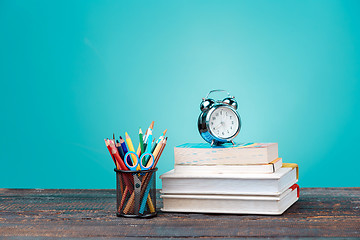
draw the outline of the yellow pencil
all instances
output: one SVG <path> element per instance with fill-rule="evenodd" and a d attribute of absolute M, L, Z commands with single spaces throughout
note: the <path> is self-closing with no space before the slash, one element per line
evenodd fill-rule
<path fill-rule="evenodd" d="M 127 146 L 128 146 L 129 151 L 135 152 L 135 150 L 132 142 L 130 137 L 129 136 L 127 132 L 125 134 Z M 131 157 L 133 161 L 133 164 L 137 164 L 137 160 L 136 157 L 134 157 L 131 153 Z"/>

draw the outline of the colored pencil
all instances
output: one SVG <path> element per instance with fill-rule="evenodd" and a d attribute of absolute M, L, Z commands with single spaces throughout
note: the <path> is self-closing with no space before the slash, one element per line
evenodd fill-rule
<path fill-rule="evenodd" d="M 149 147 L 151 147 L 152 137 L 152 130 L 149 128 L 147 140 L 149 144 L 150 143 Z M 148 154 L 143 160 L 142 164 L 145 166 L 147 165 L 150 158 L 150 157 Z"/>
<path fill-rule="evenodd" d="M 162 136 L 161 135 L 153 145 L 151 151 L 151 153 L 154 153 L 154 151 L 157 145 L 162 141 L 164 137 Z"/>
<path fill-rule="evenodd" d="M 140 145 L 141 153 L 144 153 L 144 147 L 143 138 L 143 134 L 141 128 L 139 130 L 139 139 Z"/>
<path fill-rule="evenodd" d="M 108 140 L 104 139 L 106 146 L 107 147 L 112 159 L 113 159 L 115 165 L 118 170 L 119 168 L 119 167 L 111 151 L 111 149 L 109 145 Z"/>
<path fill-rule="evenodd" d="M 159 160 L 160 156 L 161 156 L 164 149 L 167 143 L 167 136 L 164 140 L 164 141 L 159 152 L 156 157 L 154 155 L 155 159 L 155 162 L 153 166 L 152 167 L 153 170 L 156 166 Z"/>
<path fill-rule="evenodd" d="M 126 141 L 129 151 L 131 151 L 135 152 L 133 144 L 131 139 L 127 132 L 126 131 L 125 136 Z"/>
<path fill-rule="evenodd" d="M 150 130 L 152 131 L 154 126 L 154 122 L 153 120 L 146 132 L 144 138 L 144 152 L 146 148 L 148 144 L 149 129 Z"/>
<path fill-rule="evenodd" d="M 129 192 L 129 189 L 127 185 L 125 188 L 125 190 L 122 195 L 123 196 L 120 203 L 118 210 L 118 212 L 121 212 L 121 210 L 125 202 L 126 197 L 128 192 Z"/>
<path fill-rule="evenodd" d="M 152 144 L 151 154 L 152 152 L 153 154 L 156 147 L 159 143 L 160 142 L 163 140 L 167 131 L 167 129 L 164 129 L 166 130 L 162 133 L 164 134 L 160 136 L 156 142 Z"/>
<path fill-rule="evenodd" d="M 125 156 L 128 151 L 126 144 L 124 139 L 120 136 L 120 143 L 123 150 L 124 156 Z M 124 161 L 126 160 L 129 165 L 132 165 L 131 160 L 132 159 L 124 159 Z"/>
<path fill-rule="evenodd" d="M 143 134 L 141 128 L 139 130 L 139 145 L 137 151 L 137 155 L 140 157 L 143 152 L 144 154 L 144 149 L 143 138 Z"/>
<path fill-rule="evenodd" d="M 142 214 L 143 214 L 143 213 L 145 209 L 145 205 L 147 201 L 149 193 L 151 186 L 151 184 L 148 184 L 145 189 L 145 192 L 144 192 L 142 200 L 140 206 L 139 213 Z M 149 183 L 153 181 L 154 178 L 154 174 L 152 174 L 150 178 Z"/>
<path fill-rule="evenodd" d="M 163 140 L 161 140 L 156 146 L 153 151 L 152 153 L 154 157 L 153 162 L 154 160 L 154 164 L 155 162 L 156 157 L 160 150 L 162 145 Z M 149 162 L 150 158 L 146 158 L 145 166 L 148 167 Z"/>
<path fill-rule="evenodd" d="M 160 151 L 161 147 L 162 149 L 162 145 L 163 145 L 165 140 L 164 139 L 161 141 L 160 142 L 156 147 L 153 153 L 155 159 L 153 160 L 155 160 Z"/>
<path fill-rule="evenodd" d="M 148 132 L 149 129 L 153 130 L 154 125 L 154 121 L 152 121 L 149 127 L 146 131 L 144 136 L 143 137 L 144 143 L 146 139 L 147 138 Z"/>
<path fill-rule="evenodd" d="M 122 148 L 121 145 L 118 140 L 116 140 L 116 144 L 115 145 L 118 150 L 119 154 L 122 160 L 123 158 L 124 160 L 124 153 Z"/>
<path fill-rule="evenodd" d="M 131 152 L 135 152 L 135 150 L 131 139 L 127 132 L 126 131 L 125 136 L 127 145 L 130 152 L 133 151 Z M 137 163 L 137 158 L 135 156 L 131 155 L 130 157 L 131 157 L 133 164 L 130 165 L 132 165 Z M 140 170 L 140 166 L 138 164 L 138 169 L 136 170 Z"/>
<path fill-rule="evenodd" d="M 121 159 L 117 149 L 115 146 L 114 142 L 111 140 L 110 139 L 110 143 L 109 145 L 111 149 L 111 152 L 113 155 L 120 168 L 120 170 L 129 170 L 124 163 L 122 159 Z"/>

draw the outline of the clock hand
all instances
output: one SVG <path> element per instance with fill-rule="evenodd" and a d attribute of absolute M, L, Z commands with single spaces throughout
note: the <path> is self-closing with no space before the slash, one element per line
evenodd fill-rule
<path fill-rule="evenodd" d="M 222 121 L 220 124 L 215 127 L 215 131 L 216 130 L 222 126 Z"/>

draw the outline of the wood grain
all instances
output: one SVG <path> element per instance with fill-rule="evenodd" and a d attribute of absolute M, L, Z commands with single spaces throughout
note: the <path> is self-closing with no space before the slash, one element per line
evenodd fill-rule
<path fill-rule="evenodd" d="M 271 237 L 278 238 L 310 237 L 317 238 L 323 237 L 360 238 L 360 188 L 303 188 L 298 202 L 280 216 L 238 215 L 168 213 L 159 212 L 157 217 L 150 219 L 133 219 L 116 217 L 115 211 L 116 205 L 116 190 L 52 190 L 30 189 L 0 189 L 0 236 L 5 236 L 21 238 L 44 237 L 66 237 L 70 238 L 81 237 L 107 238 L 124 237 L 140 238 L 144 237 L 153 238 L 191 238 L 195 237 L 210 238 L 259 237 L 267 238 Z M 162 203 L 157 192 L 157 206 L 161 208 Z"/>

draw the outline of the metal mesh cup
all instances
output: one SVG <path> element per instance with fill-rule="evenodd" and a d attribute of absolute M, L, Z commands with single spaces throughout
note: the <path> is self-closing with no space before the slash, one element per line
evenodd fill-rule
<path fill-rule="evenodd" d="M 117 190 L 117 199 L 116 212 L 118 217 L 151 217 L 156 216 L 156 174 L 157 168 L 152 169 L 139 171 L 127 171 L 115 169 L 113 170 L 116 172 Z"/>

